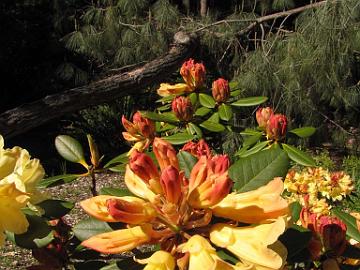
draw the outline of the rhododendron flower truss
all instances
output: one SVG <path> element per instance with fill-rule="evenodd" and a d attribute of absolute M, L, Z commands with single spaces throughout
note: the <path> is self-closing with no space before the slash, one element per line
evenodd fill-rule
<path fill-rule="evenodd" d="M 241 194 L 230 193 L 232 182 L 228 175 L 229 159 L 226 155 L 212 155 L 206 150 L 191 170 L 189 178 L 185 177 L 185 173 L 181 170 L 175 149 L 167 142 L 159 138 L 154 138 L 153 149 L 159 168 L 153 160 L 144 153 L 133 151 L 125 173 L 125 182 L 129 190 L 138 197 L 125 196 L 121 197 L 102 195 L 82 201 L 81 205 L 86 212 L 96 218 L 108 222 L 120 222 L 129 224 L 127 228 L 93 236 L 82 243 L 86 247 L 105 253 L 117 253 L 131 250 L 143 244 L 159 243 L 162 248 L 147 259 L 137 261 L 146 265 L 144 269 L 182 269 L 197 270 L 202 268 L 209 269 L 281 269 L 285 262 L 286 250 L 277 242 L 277 238 L 284 232 L 285 224 L 283 216 L 287 214 L 287 204 L 280 196 L 283 187 L 281 179 L 274 179 L 268 185 L 257 190 Z M 227 249 L 240 259 L 237 265 L 232 265 L 222 260 L 216 253 L 216 246 Z M 236 227 L 237 221 L 261 224 L 256 226 Z M 225 217 L 229 223 L 217 224 L 213 216 Z M 223 209 L 230 213 L 225 216 Z"/>
<path fill-rule="evenodd" d="M 148 148 L 153 139 L 155 135 L 155 124 L 153 121 L 142 116 L 138 110 L 133 116 L 133 122 L 128 121 L 123 115 L 122 118 L 122 123 L 126 131 L 122 133 L 124 139 L 131 143 L 135 143 L 129 153 L 130 155 L 134 150 L 143 151 Z"/>

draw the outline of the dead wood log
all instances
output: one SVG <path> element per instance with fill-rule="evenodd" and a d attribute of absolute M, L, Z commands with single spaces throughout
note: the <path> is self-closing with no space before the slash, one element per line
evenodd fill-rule
<path fill-rule="evenodd" d="M 0 134 L 8 138 L 18 135 L 30 130 L 65 114 L 77 111 L 92 106 L 113 101 L 126 95 L 139 94 L 148 86 L 166 79 L 166 77 L 177 69 L 182 63 L 185 60 L 192 55 L 198 45 L 198 41 L 196 35 L 189 35 L 179 31 L 174 37 L 174 42 L 166 55 L 156 59 L 140 67 L 124 73 L 118 74 L 93 82 L 87 85 L 75 88 L 56 94 L 47 96 L 40 100 L 12 109 L 0 114 Z"/>

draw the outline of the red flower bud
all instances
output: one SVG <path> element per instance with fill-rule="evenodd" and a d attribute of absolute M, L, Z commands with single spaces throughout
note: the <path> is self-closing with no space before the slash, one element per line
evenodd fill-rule
<path fill-rule="evenodd" d="M 161 185 L 164 193 L 164 195 L 168 202 L 175 204 L 178 203 L 179 200 L 181 196 L 181 175 L 179 175 L 179 171 L 174 167 L 173 166 L 169 166 L 163 170 L 161 175 L 160 182 Z"/>
<path fill-rule="evenodd" d="M 133 116 L 133 121 L 134 125 L 138 127 L 138 129 L 143 136 L 147 138 L 153 138 L 155 133 L 155 123 L 151 120 L 142 116 L 140 112 L 138 110 Z"/>
<path fill-rule="evenodd" d="M 230 166 L 230 161 L 227 155 L 216 155 L 211 159 L 211 163 L 210 161 L 208 165 L 212 167 L 212 171 L 216 174 L 221 174 L 226 173 Z"/>
<path fill-rule="evenodd" d="M 222 78 L 220 78 L 213 82 L 212 87 L 212 94 L 215 100 L 219 103 L 224 102 L 229 98 L 230 94 L 230 90 L 229 86 L 228 81 Z"/>
<path fill-rule="evenodd" d="M 148 183 L 150 179 L 159 179 L 159 174 L 156 166 L 152 160 L 149 156 L 143 153 L 139 152 L 135 150 L 131 155 L 129 164 L 132 171 L 144 181 Z"/>
<path fill-rule="evenodd" d="M 176 151 L 171 144 L 164 140 L 160 138 L 155 138 L 154 140 L 153 147 L 153 151 L 159 164 L 161 170 L 163 170 L 170 165 L 174 166 L 175 168 L 179 169 L 179 165 L 178 160 L 176 155 Z"/>
<path fill-rule="evenodd" d="M 267 108 L 259 108 L 256 113 L 256 119 L 258 124 L 261 129 L 266 129 L 268 122 L 271 116 L 274 114 L 272 109 L 269 107 L 265 107 Z"/>
<path fill-rule="evenodd" d="M 276 141 L 281 139 L 286 135 L 287 123 L 287 119 L 285 115 L 279 114 L 274 114 L 270 116 L 266 129 L 267 137 L 270 139 L 276 140 Z"/>
<path fill-rule="evenodd" d="M 189 60 L 185 62 L 182 66 L 180 70 L 180 73 L 183 78 L 185 82 L 191 89 L 195 89 L 203 87 L 205 83 L 205 79 L 206 71 L 204 65 L 199 63 L 195 63 L 193 59 L 189 59 Z"/>
<path fill-rule="evenodd" d="M 188 152 L 199 159 L 200 157 L 204 155 L 209 158 L 211 157 L 211 153 L 210 149 L 208 145 L 204 139 L 201 139 L 200 141 L 196 143 L 192 141 L 191 141 L 187 143 L 183 146 L 182 151 L 186 151 Z"/>
<path fill-rule="evenodd" d="M 346 247 L 346 232 L 347 228 L 344 222 L 339 219 L 335 217 L 325 216 L 320 216 L 319 222 L 318 231 L 322 238 L 325 250 L 330 250 L 334 252 L 339 257 L 344 251 Z"/>
<path fill-rule="evenodd" d="M 190 121 L 192 118 L 194 112 L 190 98 L 181 96 L 174 98 L 172 102 L 172 110 L 173 112 L 179 120 L 184 121 Z"/>

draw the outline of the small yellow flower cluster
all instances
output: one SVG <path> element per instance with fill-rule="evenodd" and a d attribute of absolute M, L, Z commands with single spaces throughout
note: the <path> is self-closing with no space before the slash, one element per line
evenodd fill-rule
<path fill-rule="evenodd" d="M 26 232 L 29 224 L 24 214 L 22 213 L 21 208 L 25 207 L 28 203 L 35 203 L 39 202 L 43 199 L 43 195 L 36 188 L 37 183 L 42 179 L 45 173 L 38 159 L 31 159 L 28 151 L 17 146 L 10 149 L 4 149 L 4 139 L 0 134 L 0 214 L 0 247 L 4 244 L 5 238 L 4 231 L 6 230 L 18 234 Z"/>
<path fill-rule="evenodd" d="M 331 172 L 321 167 L 316 168 L 307 168 L 300 172 L 297 172 L 293 170 L 288 173 L 284 181 L 285 189 L 291 193 L 288 200 L 295 201 L 299 201 L 301 205 L 309 207 L 313 213 L 328 215 L 331 207 L 331 202 L 340 201 L 352 192 L 354 188 L 353 182 L 349 175 L 348 175 L 343 172 Z"/>

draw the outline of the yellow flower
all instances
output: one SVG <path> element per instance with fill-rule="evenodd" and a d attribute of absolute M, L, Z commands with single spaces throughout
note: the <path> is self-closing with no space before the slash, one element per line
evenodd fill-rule
<path fill-rule="evenodd" d="M 187 84 L 181 83 L 180 83 L 173 85 L 166 83 L 162 83 L 161 82 L 160 87 L 157 91 L 158 95 L 164 97 L 172 95 L 180 95 L 184 93 L 191 92 L 192 90 Z"/>
<path fill-rule="evenodd" d="M 168 252 L 160 250 L 161 251 L 157 251 L 150 256 L 149 258 L 145 259 L 135 259 L 138 263 L 143 264 L 147 264 L 144 269 L 145 270 L 174 270 L 175 268 L 175 260 L 172 255 Z"/>
<path fill-rule="evenodd" d="M 285 263 L 286 255 L 286 249 L 278 242 L 276 242 L 278 238 L 285 230 L 285 222 L 283 218 L 278 218 L 275 222 L 267 224 L 263 224 L 255 226 L 237 227 L 226 224 L 216 224 L 211 228 L 210 237 L 211 242 L 220 247 L 225 248 L 238 257 L 243 263 L 253 264 L 255 269 L 281 269 Z M 276 251 L 274 251 L 271 246 L 275 243 Z"/>
<path fill-rule="evenodd" d="M 25 206 L 30 196 L 22 192 L 17 189 L 14 183 L 9 184 L 5 184 L 0 182 L 0 237 L 0 245 L 1 247 L 4 243 L 5 238 L 4 234 L 4 230 L 12 232 L 16 234 L 20 234 L 26 232 L 29 224 L 24 214 L 22 213 L 21 208 Z"/>
<path fill-rule="evenodd" d="M 242 266 L 235 266 L 225 262 L 216 254 L 216 251 L 207 240 L 203 237 L 199 235 L 194 235 L 185 243 L 179 246 L 178 248 L 181 252 L 185 253 L 189 253 L 189 262 L 188 269 L 191 270 L 205 269 L 218 270 L 243 270 L 248 269 L 250 270 L 249 266 L 244 265 Z"/>
<path fill-rule="evenodd" d="M 100 234 L 94 236 L 82 242 L 81 245 L 96 250 L 101 253 L 114 254 L 120 253 L 131 250 L 137 247 L 150 241 L 152 236 L 152 228 L 150 224 L 144 224 L 144 225 L 132 227 L 133 228 L 123 229 L 114 231 Z"/>
<path fill-rule="evenodd" d="M 152 220 L 156 216 L 156 212 L 151 205 L 147 202 L 139 198 L 135 197 L 127 196 L 119 197 L 107 195 L 100 195 L 80 202 L 81 207 L 90 215 L 100 220 L 108 222 L 122 222 L 130 224 L 138 224 L 148 222 Z"/>
<path fill-rule="evenodd" d="M 266 185 L 252 191 L 241 193 L 232 193 L 226 196 L 221 202 L 214 206 L 212 208 L 214 215 L 246 223 L 258 223 L 268 219 L 273 219 L 288 214 L 288 202 L 280 196 L 283 190 L 283 183 L 281 178 L 275 178 Z"/>

